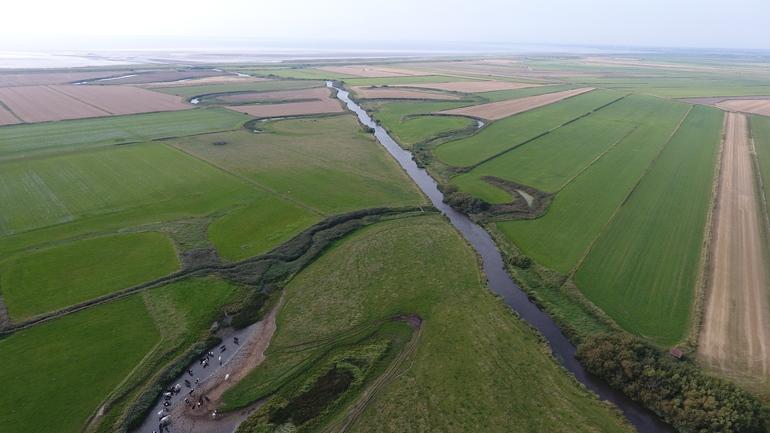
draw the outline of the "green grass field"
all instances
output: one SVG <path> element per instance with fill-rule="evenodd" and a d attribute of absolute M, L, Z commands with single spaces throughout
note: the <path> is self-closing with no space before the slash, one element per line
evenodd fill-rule
<path fill-rule="evenodd" d="M 512 148 L 545 132 L 588 113 L 622 96 L 620 93 L 598 90 L 579 95 L 562 101 L 493 122 L 478 133 L 470 137 L 444 143 L 435 149 L 434 153 L 441 160 L 447 164 L 460 167 L 473 165 L 497 154 Z"/>
<path fill-rule="evenodd" d="M 750 118 L 751 133 L 753 138 L 763 182 L 765 197 L 770 196 L 770 118 L 753 114 Z M 770 213 L 770 201 L 768 204 L 768 213 Z"/>
<path fill-rule="evenodd" d="M 337 213 L 368 207 L 414 205 L 422 202 L 422 197 L 400 168 L 370 135 L 362 131 L 355 118 L 349 115 L 277 121 L 263 124 L 264 132 L 257 134 L 245 131 L 185 138 L 174 142 L 178 147 L 283 195 L 325 213 Z M 225 145 L 211 145 L 217 141 L 225 141 Z"/>
<path fill-rule="evenodd" d="M 225 396 L 227 401 L 249 400 L 263 380 L 285 371 L 285 365 L 271 361 L 274 356 L 280 358 L 281 348 L 302 342 L 318 341 L 396 314 L 417 313 L 424 319 L 422 335 L 407 371 L 376 397 L 353 427 L 354 431 L 370 432 L 465 431 L 506 432 L 628 431 L 618 416 L 574 382 L 548 354 L 539 339 L 484 287 L 474 253 L 448 224 L 440 217 L 420 217 L 381 223 L 360 231 L 344 240 L 290 282 L 285 290 L 286 302 L 278 317 L 278 327 L 268 352 L 268 360 Z"/>
<path fill-rule="evenodd" d="M 111 145 L 212 132 L 239 129 L 250 117 L 221 108 L 207 108 L 168 112 L 108 117 L 104 118 L 75 120 L 24 125 L 16 125 L 0 127 L 0 160 L 29 156 L 43 153 Z"/>
<path fill-rule="evenodd" d="M 689 108 L 686 104 L 657 99 L 658 108 L 651 111 L 647 117 L 638 119 L 640 126 L 557 194 L 546 215 L 534 220 L 505 221 L 498 224 L 499 229 L 528 255 L 541 264 L 560 272 L 568 272 L 575 266 L 615 211 L 619 207 L 655 157 L 663 147 Z"/>
<path fill-rule="evenodd" d="M 380 102 L 366 104 L 368 108 L 375 110 L 373 117 L 385 127 L 398 142 L 406 147 L 410 147 L 415 144 L 443 133 L 466 128 L 476 124 L 473 119 L 462 117 L 438 116 L 422 116 L 403 118 L 407 116 L 418 114 L 425 114 L 459 107 L 469 104 L 465 102 Z"/>
<path fill-rule="evenodd" d="M 9 432 L 79 433 L 88 416 L 95 410 L 102 399 L 123 380 L 160 339 L 159 331 L 138 296 L 88 310 L 18 332 L 0 341 L 0 379 L 4 392 L 0 394 L 0 424 L 3 430 Z"/>
<path fill-rule="evenodd" d="M 246 83 L 217 84 L 185 86 L 181 86 L 153 89 L 161 92 L 181 96 L 185 98 L 192 98 L 196 96 L 221 93 L 252 91 L 257 92 L 264 91 L 287 90 L 301 89 L 315 87 L 319 87 L 324 84 L 320 81 L 286 80 L 268 80 L 266 81 L 257 81 Z"/>
<path fill-rule="evenodd" d="M 341 79 L 345 84 L 351 86 L 372 86 L 395 85 L 417 85 L 427 83 L 458 82 L 461 81 L 479 81 L 472 78 L 462 78 L 439 75 L 428 75 L 424 76 L 406 76 L 388 77 L 370 78 L 366 77 Z"/>
<path fill-rule="evenodd" d="M 707 212 L 711 204 L 713 177 L 723 120 L 723 112 L 715 109 L 695 105 L 679 130 L 610 224 L 598 239 L 576 275 L 576 282 L 586 296 L 610 315 L 624 328 L 661 344 L 673 344 L 682 340 L 688 331 L 700 260 Z"/>
<path fill-rule="evenodd" d="M 482 176 L 493 176 L 523 184 L 548 192 L 557 192 L 604 153 L 652 116 L 660 109 L 661 102 L 656 98 L 641 96 L 629 96 L 589 116 L 557 129 L 551 133 L 526 144 L 489 161 L 451 180 L 462 190 L 493 203 L 511 201 L 507 193 L 483 181 Z"/>
<path fill-rule="evenodd" d="M 490 102 L 495 102 L 499 101 L 519 98 L 563 91 L 574 89 L 579 87 L 578 85 L 568 84 L 563 85 L 548 85 L 542 86 L 508 90 L 503 90 L 487 92 L 475 93 L 473 94 L 483 98 Z"/>
<path fill-rule="evenodd" d="M 13 320 L 19 320 L 81 302 L 169 274 L 176 270 L 179 266 L 173 245 L 164 234 L 148 232 L 103 237 L 73 242 L 44 250 L 34 251 L 0 262 L 0 286 L 5 303 Z"/>
<path fill-rule="evenodd" d="M 352 75 L 337 73 L 306 67 L 299 67 L 295 68 L 275 68 L 253 69 L 239 69 L 236 71 L 251 75 L 264 77 L 269 76 L 275 76 L 283 78 L 298 79 L 323 80 L 329 80 L 355 78 Z"/>
<path fill-rule="evenodd" d="M 257 193 L 255 202 L 245 207 L 239 208 L 216 220 L 209 226 L 208 235 L 222 257 L 231 260 L 237 260 L 261 254 L 279 245 L 320 219 L 318 215 L 269 193 Z"/>
<path fill-rule="evenodd" d="M 248 197 L 253 189 L 243 181 L 158 142 L 108 148 L 104 148 L 28 160 L 11 161 L 0 164 L 0 236 L 12 234 L 104 215 L 114 219 L 133 214 L 146 221 L 154 221 L 194 214 L 205 214 Z"/>

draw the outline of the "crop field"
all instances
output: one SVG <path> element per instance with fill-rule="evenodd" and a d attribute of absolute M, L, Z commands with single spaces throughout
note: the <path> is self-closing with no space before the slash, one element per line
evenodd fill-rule
<path fill-rule="evenodd" d="M 77 120 L 26 125 L 9 126 L 0 128 L 0 160 L 27 157 L 34 154 L 138 142 L 203 133 L 239 129 L 250 117 L 220 108 L 208 108 L 173 112 L 117 116 L 109 118 Z"/>
<path fill-rule="evenodd" d="M 558 92 L 575 89 L 580 86 L 567 84 L 563 84 L 561 85 L 543 85 L 532 87 L 523 88 L 511 90 L 504 90 L 484 92 L 477 93 L 476 96 L 481 97 L 490 102 L 494 102 L 499 101 L 513 99 L 530 96 L 535 96 L 550 93 Z"/>
<path fill-rule="evenodd" d="M 402 145 L 409 146 L 430 138 L 439 134 L 471 127 L 476 121 L 463 117 L 420 115 L 428 113 L 457 107 L 467 104 L 462 102 L 390 102 L 386 103 L 368 103 L 365 107 L 374 109 L 373 117 L 383 125 Z"/>
<path fill-rule="evenodd" d="M 415 87 L 446 91 L 470 93 L 485 92 L 508 90 L 515 90 L 539 86 L 535 84 L 498 81 L 462 81 L 460 82 L 447 82 L 425 83 L 420 83 L 414 86 Z"/>
<path fill-rule="evenodd" d="M 315 88 L 294 90 L 259 92 L 242 92 L 231 94 L 227 94 L 216 97 L 216 101 L 227 104 L 231 104 L 261 102 L 275 102 L 297 100 L 308 100 L 313 99 L 317 100 L 324 99 L 328 99 L 331 95 L 330 89 L 323 87 L 317 87 Z"/>
<path fill-rule="evenodd" d="M 549 193 L 555 193 L 559 191 L 597 159 L 633 131 L 645 117 L 654 115 L 655 111 L 660 109 L 661 103 L 655 98 L 631 95 L 588 116 L 557 129 L 548 134 L 514 149 L 480 165 L 469 172 L 453 178 L 452 182 L 462 190 L 493 203 L 503 203 L 511 200 L 509 194 L 483 180 L 483 176 L 492 176 L 530 186 Z"/>
<path fill-rule="evenodd" d="M 447 142 L 439 146 L 435 151 L 436 156 L 447 164 L 460 167 L 474 165 L 507 150 L 511 149 L 548 131 L 587 114 L 622 97 L 623 94 L 607 91 L 597 90 L 550 105 L 491 123 L 476 134 L 470 137 Z"/>
<path fill-rule="evenodd" d="M 195 342 L 206 332 L 224 304 L 231 301 L 238 288 L 218 280 L 207 278 L 186 280 L 73 314 L 18 332 L 0 341 L 0 378 L 7 392 L 0 394 L 0 403 L 8 409 L 0 412 L 0 425 L 12 431 L 27 431 L 69 433 L 80 432 L 87 418 L 95 411 L 102 400 L 125 380 L 131 382 L 151 372 L 134 367 L 147 367 L 164 356 L 175 356 Z"/>
<path fill-rule="evenodd" d="M 460 99 L 461 96 L 447 93 L 433 92 L 425 90 L 384 87 L 374 87 L 359 86 L 350 88 L 358 99 L 422 99 L 445 100 L 453 100 Z"/>
<path fill-rule="evenodd" d="M 692 308 L 700 262 L 707 213 L 711 203 L 714 171 L 723 123 L 723 114 L 718 110 L 695 106 L 680 128 L 605 230 L 599 237 L 576 275 L 576 282 L 588 298 L 609 314 L 624 328 L 664 345 L 677 343 L 686 336 L 692 316 Z"/>
<path fill-rule="evenodd" d="M 115 72 L 107 71 L 58 71 L 54 72 L 44 71 L 26 71 L 22 72 L 0 72 L 0 87 L 41 85 L 60 84 L 79 82 L 87 80 L 103 78 L 115 75 Z"/>
<path fill-rule="evenodd" d="M 144 83 L 139 86 L 151 89 L 159 88 L 182 87 L 189 87 L 203 85 L 230 84 L 246 84 L 268 80 L 267 78 L 259 77 L 232 75 L 219 75 L 215 76 L 212 76 L 200 78 L 196 78 L 179 81 L 169 81 Z"/>
<path fill-rule="evenodd" d="M 524 97 L 516 99 L 494 102 L 449 110 L 440 112 L 440 114 L 453 115 L 460 115 L 489 120 L 497 120 L 554 103 L 592 91 L 595 88 L 579 88 L 560 92 L 543 94 L 535 96 Z"/>
<path fill-rule="evenodd" d="M 315 100 L 299 102 L 290 102 L 270 104 L 238 105 L 228 106 L 229 109 L 258 118 L 280 117 L 293 116 L 302 116 L 320 114 L 341 113 L 345 111 L 340 101 L 335 98 L 328 97 L 321 100 Z"/>
<path fill-rule="evenodd" d="M 322 86 L 322 81 L 298 80 L 266 80 L 264 81 L 251 81 L 244 83 L 212 84 L 206 85 L 178 86 L 155 88 L 157 91 L 179 96 L 186 98 L 192 98 L 196 96 L 237 92 L 262 92 L 284 90 L 295 90 Z"/>
<path fill-rule="evenodd" d="M 0 287 L 12 320 L 16 321 L 81 302 L 169 274 L 178 269 L 178 263 L 172 243 L 164 234 L 148 232 L 104 237 L 73 242 L 43 250 L 35 251 L 0 261 Z"/>
<path fill-rule="evenodd" d="M 262 132 L 257 134 L 246 131 L 192 137 L 174 141 L 175 146 L 286 197 L 323 213 L 335 213 L 370 207 L 414 205 L 422 202 L 421 196 L 406 176 L 386 152 L 374 140 L 371 135 L 363 132 L 353 116 L 346 115 L 323 118 L 283 120 L 264 124 Z M 224 142 L 224 145 L 211 145 L 215 142 Z"/>
<path fill-rule="evenodd" d="M 29 123 L 115 115 L 190 109 L 190 105 L 184 103 L 178 98 L 136 87 L 124 86 L 92 86 L 59 85 L 55 86 L 29 86 L 0 88 L 0 103 L 21 120 Z"/>
<path fill-rule="evenodd" d="M 34 159 L 3 162 L 0 176 L 0 237 L 54 225 L 73 222 L 85 218 L 93 218 L 102 214 L 116 218 L 125 217 L 139 211 L 145 221 L 190 214 L 205 214 L 247 197 L 252 190 L 247 184 L 208 165 L 161 144 L 148 143 L 128 146 L 98 149 Z"/>
<path fill-rule="evenodd" d="M 716 104 L 718 107 L 728 111 L 734 111 L 755 114 L 766 116 L 770 116 L 770 99 L 753 99 L 729 100 L 729 99 Z"/>
<path fill-rule="evenodd" d="M 641 124 L 636 129 L 557 194 L 547 213 L 538 219 L 532 220 L 507 221 L 499 223 L 500 229 L 528 255 L 543 265 L 560 272 L 569 272 L 578 262 L 631 191 L 668 140 L 688 111 L 688 105 L 658 100 L 658 110 L 653 110 L 644 118 L 635 119 Z"/>
<path fill-rule="evenodd" d="M 354 431 L 394 431 L 402 432 L 431 431 L 460 432 L 464 431 L 515 432 L 547 431 L 560 432 L 588 431 L 621 432 L 628 429 L 616 415 L 568 377 L 547 353 L 538 338 L 486 290 L 473 253 L 455 231 L 439 217 L 417 217 L 381 223 L 355 233 L 344 240 L 292 280 L 285 290 L 286 301 L 277 319 L 277 330 L 267 353 L 267 360 L 224 397 L 231 406 L 238 406 L 258 396 L 265 382 L 279 383 L 291 366 L 280 360 L 291 359 L 294 366 L 298 357 L 287 358 L 301 342 L 312 352 L 313 342 L 324 342 L 398 314 L 418 314 L 423 320 L 415 352 L 406 361 L 407 366 L 370 403 L 352 427 Z M 538 393 L 522 393 L 521 389 L 538 389 Z M 431 395 L 453 396 L 435 400 Z M 500 370 L 513 373 L 501 375 Z"/>
<path fill-rule="evenodd" d="M 763 181 L 764 191 L 765 197 L 770 196 L 770 118 L 754 115 L 749 118 L 751 135 L 754 140 L 754 144 L 757 155 L 761 177 Z M 768 214 L 770 214 L 770 207 L 767 207 Z M 770 206 L 770 201 L 767 205 Z"/>

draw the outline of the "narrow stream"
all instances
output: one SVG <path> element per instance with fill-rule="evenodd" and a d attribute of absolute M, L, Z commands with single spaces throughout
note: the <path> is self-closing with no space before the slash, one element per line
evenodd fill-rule
<path fill-rule="evenodd" d="M 482 258 L 483 268 L 488 280 L 488 286 L 495 293 L 501 296 L 508 305 L 519 314 L 521 318 L 537 329 L 549 343 L 553 354 L 577 379 L 601 398 L 615 404 L 640 433 L 674 432 L 673 428 L 663 422 L 653 413 L 612 388 L 603 380 L 587 372 L 575 357 L 576 348 L 561 331 L 557 324 L 544 312 L 539 309 L 516 284 L 505 270 L 502 257 L 490 235 L 480 226 L 471 221 L 468 217 L 445 204 L 436 182 L 424 169 L 419 168 L 412 158 L 411 153 L 399 146 L 382 127 L 378 126 L 362 108 L 351 100 L 347 91 L 335 87 L 338 98 L 346 104 L 348 108 L 357 115 L 362 124 L 372 128 L 377 139 L 397 161 L 412 179 L 429 198 L 434 206 L 445 215 Z M 327 82 L 327 87 L 334 87 L 332 82 Z"/>

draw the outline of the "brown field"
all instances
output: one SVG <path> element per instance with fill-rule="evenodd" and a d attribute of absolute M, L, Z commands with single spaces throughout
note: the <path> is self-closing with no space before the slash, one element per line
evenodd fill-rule
<path fill-rule="evenodd" d="M 522 83 L 495 81 L 468 81 L 466 82 L 429 83 L 398 86 L 393 87 L 413 87 L 449 91 L 472 93 L 493 91 L 506 90 L 510 90 L 540 86 L 538 84 Z"/>
<path fill-rule="evenodd" d="M 430 75 L 430 73 L 421 71 L 389 67 L 385 67 L 361 65 L 347 65 L 345 66 L 326 66 L 318 67 L 317 69 L 329 72 L 350 75 L 360 77 L 386 77 L 409 76 Z"/>
<path fill-rule="evenodd" d="M 220 84 L 245 83 L 261 81 L 267 81 L 269 78 L 257 77 L 243 77 L 234 75 L 215 76 L 199 78 L 195 78 L 179 81 L 167 81 L 142 84 L 141 87 L 149 88 L 162 87 L 179 87 L 199 85 Z"/>
<path fill-rule="evenodd" d="M 748 129 L 746 115 L 728 112 L 727 116 L 715 218 L 712 233 L 710 272 L 698 352 L 703 362 L 709 367 L 731 376 L 750 377 L 764 380 L 768 373 L 768 351 L 770 347 L 770 322 L 767 292 L 767 276 L 764 246 L 764 221 L 763 208 L 760 204 L 753 170 L 752 145 L 748 137 Z"/>
<path fill-rule="evenodd" d="M 91 72 L 39 72 L 29 71 L 22 73 L 0 73 L 0 87 L 23 86 L 58 84 L 63 84 L 108 77 L 117 74 L 113 71 Z"/>
<path fill-rule="evenodd" d="M 386 87 L 371 87 L 355 86 L 351 88 L 358 98 L 365 99 L 422 99 L 445 100 L 454 100 L 461 98 L 457 95 L 413 89 Z"/>
<path fill-rule="evenodd" d="M 49 86 L 28 86 L 0 88 L 0 103 L 12 111 L 18 118 L 29 123 L 126 114 L 187 109 L 191 107 L 178 97 L 154 92 L 141 88 L 125 86 L 53 85 Z"/>
<path fill-rule="evenodd" d="M 141 84 L 161 82 L 176 82 L 182 80 L 210 77 L 223 75 L 221 71 L 207 70 L 189 70 L 183 71 L 169 70 L 161 71 L 149 71 L 127 72 L 123 74 L 113 74 L 114 79 L 102 81 L 103 84 L 109 84 L 113 85 L 122 84 Z"/>
<path fill-rule="evenodd" d="M 315 114 L 334 113 L 342 112 L 345 110 L 337 99 L 327 98 L 322 100 L 302 102 L 293 102 L 274 104 L 264 104 L 250 105 L 232 106 L 226 107 L 232 110 L 253 116 L 259 118 L 292 116 L 298 116 Z"/>
<path fill-rule="evenodd" d="M 38 122 L 104 116 L 109 115 L 108 112 L 76 100 L 47 86 L 25 86 L 21 87 L 12 87 L 0 88 L 0 101 L 16 115 L 25 122 Z"/>
<path fill-rule="evenodd" d="M 729 99 L 731 100 L 726 100 L 716 103 L 716 106 L 727 111 L 732 111 L 756 114 L 766 116 L 770 116 L 770 99 Z"/>
<path fill-rule="evenodd" d="M 280 101 L 303 100 L 320 100 L 329 98 L 331 94 L 330 88 L 322 87 L 292 90 L 261 92 L 251 92 L 228 94 L 217 96 L 216 100 L 223 103 L 246 103 L 254 101 Z"/>
<path fill-rule="evenodd" d="M 594 88 L 588 87 L 539 95 L 472 106 L 442 111 L 438 114 L 457 115 L 466 116 L 488 120 L 496 120 L 547 105 L 584 93 L 594 90 Z"/>
<path fill-rule="evenodd" d="M 1 105 L 0 106 L 0 125 L 8 125 L 12 124 L 21 123 L 20 119 L 19 119 L 11 112 Z"/>

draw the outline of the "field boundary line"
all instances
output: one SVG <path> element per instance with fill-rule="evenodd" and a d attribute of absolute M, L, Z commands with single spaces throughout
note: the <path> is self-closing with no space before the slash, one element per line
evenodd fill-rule
<path fill-rule="evenodd" d="M 6 110 L 16 119 L 22 124 L 28 123 L 22 119 L 7 105 L 1 100 L 0 101 L 0 107 L 4 108 Z M 11 126 L 9 125 L 2 125 L 5 126 Z"/>
<path fill-rule="evenodd" d="M 605 150 L 591 161 L 576 174 L 572 178 L 568 179 L 565 183 L 554 192 L 554 194 L 558 194 L 560 192 L 564 189 L 586 171 L 590 169 L 594 164 L 600 160 L 620 143 L 624 141 L 629 136 L 639 128 L 639 124 L 637 124 L 627 132 L 620 138 L 613 143 Z"/>
<path fill-rule="evenodd" d="M 589 116 L 615 103 L 620 101 L 631 94 L 626 94 L 605 104 L 595 108 L 563 123 L 547 130 L 535 136 L 501 151 L 476 163 L 469 166 L 464 167 L 469 172 L 478 167 L 509 152 L 541 138 L 561 128 L 571 124 Z M 576 95 L 574 96 L 558 102 L 561 102 L 573 98 L 580 95 Z"/>
<path fill-rule="evenodd" d="M 620 211 L 633 195 L 642 181 L 647 175 L 658 160 L 661 154 L 663 153 L 679 130 L 686 119 L 688 117 L 694 106 L 690 105 L 688 109 L 670 134 L 665 142 L 660 149 L 647 166 L 620 204 L 615 209 L 610 217 L 601 228 L 597 235 L 586 249 L 579 260 L 570 271 L 568 275 L 568 280 L 574 279 L 574 275 L 581 266 L 594 247 L 597 241 L 612 223 Z"/>
<path fill-rule="evenodd" d="M 700 332 L 705 312 L 704 308 L 708 287 L 711 280 L 710 275 L 714 236 L 714 230 L 717 226 L 719 216 L 718 211 L 718 205 L 720 196 L 719 192 L 723 174 L 722 163 L 727 130 L 728 116 L 723 112 L 723 124 L 721 137 L 713 175 L 711 201 L 706 217 L 706 223 L 704 229 L 703 242 L 701 246 L 701 254 L 693 304 L 693 316 L 691 320 L 688 339 L 693 347 L 697 347 L 700 336 Z"/>
<path fill-rule="evenodd" d="M 329 215 L 317 209 L 293 198 L 287 196 L 271 188 L 261 184 L 243 175 L 231 171 L 226 168 L 207 159 L 200 157 L 182 149 L 183 148 L 167 142 L 162 142 L 167 146 L 179 152 L 209 165 L 257 188 L 274 195 L 294 204 L 319 216 L 325 217 Z"/>
<path fill-rule="evenodd" d="M 100 111 L 108 114 L 108 116 L 115 116 L 116 114 L 105 109 L 97 106 L 67 93 L 66 93 L 49 85 L 45 87 L 54 92 L 71 99 L 91 107 Z"/>

